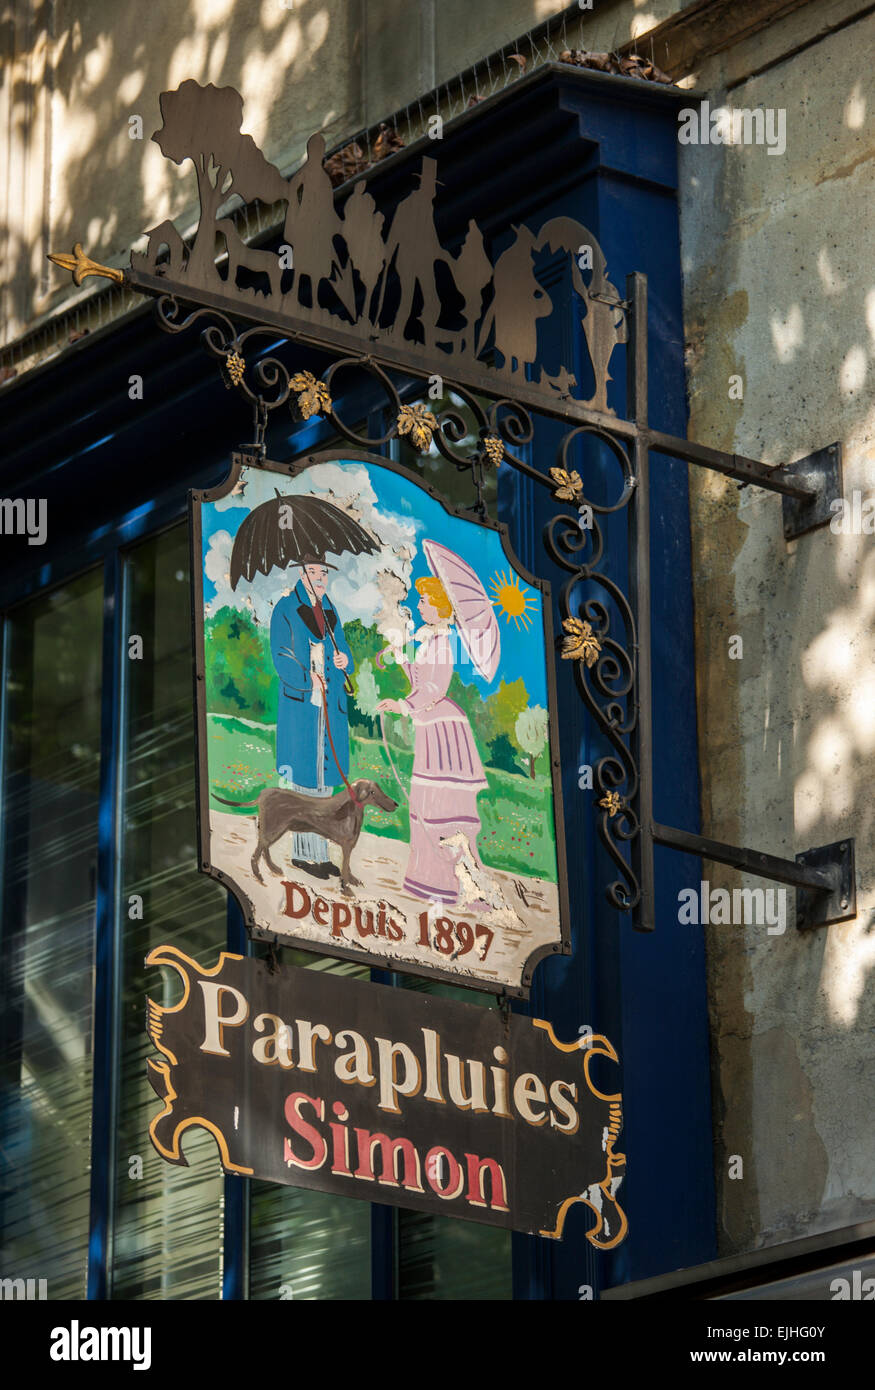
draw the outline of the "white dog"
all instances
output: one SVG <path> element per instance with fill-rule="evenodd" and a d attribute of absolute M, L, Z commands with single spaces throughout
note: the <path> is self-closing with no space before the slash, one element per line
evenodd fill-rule
<path fill-rule="evenodd" d="M 441 845 L 452 851 L 455 861 L 454 867 L 460 890 L 459 909 L 464 912 L 473 902 L 488 903 L 490 911 L 483 913 L 484 920 L 497 925 L 519 925 L 521 920 L 515 910 L 508 904 L 497 878 L 492 877 L 474 857 L 467 836 L 460 831 L 451 836 L 441 838 Z"/>

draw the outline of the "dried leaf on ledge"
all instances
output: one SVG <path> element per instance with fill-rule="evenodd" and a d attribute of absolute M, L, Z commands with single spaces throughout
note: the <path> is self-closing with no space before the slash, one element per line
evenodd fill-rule
<path fill-rule="evenodd" d="M 559 60 L 573 65 L 616 75 L 629 76 L 666 85 L 673 85 L 673 79 L 660 69 L 649 59 L 636 53 L 628 54 L 591 52 L 584 50 L 564 50 L 559 56 Z"/>
<path fill-rule="evenodd" d="M 326 159 L 324 163 L 324 167 L 330 178 L 333 187 L 337 187 L 356 174 L 364 171 L 368 166 L 368 162 L 361 147 L 353 141 Z"/>
<path fill-rule="evenodd" d="M 325 160 L 324 167 L 330 178 L 333 187 L 337 187 L 356 175 L 363 172 L 404 146 L 404 142 L 396 130 L 383 123 L 380 127 L 369 157 L 357 140 L 351 142 Z"/>
<path fill-rule="evenodd" d="M 404 142 L 397 130 L 383 123 L 379 126 L 379 133 L 373 147 L 372 156 L 372 162 L 376 163 L 404 147 Z"/>

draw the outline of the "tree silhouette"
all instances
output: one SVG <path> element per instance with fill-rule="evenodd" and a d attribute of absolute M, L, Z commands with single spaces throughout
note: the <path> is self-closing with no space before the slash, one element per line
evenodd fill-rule
<path fill-rule="evenodd" d="M 158 98 L 164 125 L 151 136 L 167 158 L 180 165 L 189 158 L 196 170 L 200 203 L 200 220 L 188 263 L 188 278 L 204 283 L 219 279 L 215 267 L 215 224 L 218 209 L 234 193 L 246 203 L 255 198 L 269 203 L 288 198 L 288 186 L 276 168 L 263 155 L 250 135 L 242 133 L 243 99 L 235 89 L 201 85 L 189 78 L 174 91 L 164 92 Z"/>

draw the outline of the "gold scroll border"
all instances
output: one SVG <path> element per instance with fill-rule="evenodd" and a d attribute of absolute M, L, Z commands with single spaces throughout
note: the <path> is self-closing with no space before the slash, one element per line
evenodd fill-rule
<path fill-rule="evenodd" d="M 150 1058 L 147 1064 L 151 1072 L 160 1076 L 163 1082 L 163 1092 L 157 1092 L 164 1103 L 163 1109 L 154 1116 L 149 1125 L 150 1138 L 157 1151 L 168 1161 L 184 1166 L 188 1166 L 181 1147 L 181 1136 L 188 1127 L 199 1126 L 211 1132 L 217 1141 L 224 1169 L 242 1175 L 254 1175 L 254 1169 L 234 1164 L 231 1160 L 228 1144 L 223 1132 L 214 1122 L 202 1116 L 192 1116 L 178 1123 L 173 1132 L 171 1145 L 169 1149 L 158 1141 L 156 1127 L 160 1120 L 173 1112 L 173 1102 L 179 1097 L 171 1081 L 170 1068 L 178 1064 L 178 1059 L 161 1041 L 164 1015 L 181 1011 L 188 1002 L 191 985 L 189 969 L 202 976 L 215 976 L 220 974 L 227 960 L 242 960 L 242 956 L 224 951 L 220 953 L 218 962 L 213 968 L 205 968 L 177 948 L 169 945 L 162 945 L 152 950 L 145 959 L 145 965 L 165 965 L 178 971 L 183 981 L 183 997 L 175 1007 L 163 1007 L 147 996 L 147 1016 L 146 1031 L 154 1045 L 169 1061 L 156 1062 Z"/>
<path fill-rule="evenodd" d="M 587 1239 L 597 1248 L 605 1250 L 613 1248 L 625 1238 L 629 1227 L 626 1215 L 609 1190 L 616 1171 L 625 1167 L 625 1155 L 614 1153 L 613 1142 L 619 1132 L 621 1094 L 605 1095 L 596 1088 L 589 1075 L 589 1066 L 592 1055 L 603 1055 L 616 1062 L 618 1057 L 611 1043 L 602 1035 L 591 1035 L 584 1050 L 584 1075 L 590 1093 L 610 1106 L 609 1138 L 607 1148 L 607 1171 L 599 1186 L 608 1200 L 613 1203 L 621 1219 L 620 1231 L 609 1241 L 600 1241 L 598 1237 L 603 1227 L 603 1216 L 585 1196 L 575 1196 L 565 1199 L 559 1207 L 555 1229 L 539 1231 L 542 1237 L 561 1239 L 567 1212 L 574 1203 L 582 1202 L 593 1211 L 597 1219 L 596 1227 L 586 1233 Z M 165 1007 L 147 997 L 147 1032 L 156 1047 L 175 1066 L 178 1058 L 161 1042 L 164 1014 L 180 1012 L 188 1002 L 191 984 L 188 969 L 205 976 L 218 976 L 223 969 L 226 960 L 241 960 L 242 956 L 222 951 L 215 967 L 205 968 L 174 946 L 163 945 L 152 950 L 144 961 L 146 965 L 164 965 L 177 970 L 183 981 L 183 995 L 177 1006 Z M 148 1067 L 162 1078 L 164 1107 L 150 1122 L 149 1131 L 153 1145 L 167 1160 L 182 1165 L 187 1164 L 180 1146 L 181 1135 L 188 1128 L 199 1125 L 211 1132 L 217 1140 L 225 1170 L 253 1176 L 254 1170 L 231 1162 L 226 1138 L 220 1128 L 204 1117 L 194 1116 L 180 1122 L 174 1130 L 170 1150 L 160 1143 L 155 1134 L 156 1124 L 172 1111 L 177 1094 L 170 1078 L 170 1064 L 149 1059 Z M 581 1050 L 580 1040 L 569 1044 L 559 1042 L 549 1021 L 532 1019 L 533 1025 L 546 1031 L 551 1042 L 557 1049 L 566 1053 Z"/>
<path fill-rule="evenodd" d="M 613 1145 L 622 1125 L 622 1093 L 602 1094 L 590 1078 L 589 1069 L 592 1056 L 603 1055 L 615 1062 L 619 1061 L 616 1051 L 605 1036 L 595 1034 L 571 1043 L 563 1043 L 558 1040 L 549 1021 L 532 1018 L 533 1026 L 544 1030 L 548 1035 L 550 1042 L 559 1050 L 567 1053 L 584 1050 L 583 1068 L 587 1087 L 593 1096 L 609 1104 L 608 1142 L 606 1148 L 607 1166 L 605 1176 L 598 1184 L 606 1199 L 614 1205 L 621 1220 L 619 1232 L 610 1240 L 598 1239 L 604 1224 L 602 1214 L 595 1205 L 582 1195 L 568 1197 L 560 1204 L 554 1229 L 540 1231 L 539 1236 L 561 1240 L 567 1211 L 577 1202 L 582 1202 L 593 1211 L 597 1219 L 596 1225 L 586 1233 L 587 1240 L 599 1250 L 609 1250 L 620 1244 L 628 1232 L 628 1218 L 611 1192 L 611 1184 L 617 1172 L 625 1170 L 625 1154 L 615 1153 Z"/>

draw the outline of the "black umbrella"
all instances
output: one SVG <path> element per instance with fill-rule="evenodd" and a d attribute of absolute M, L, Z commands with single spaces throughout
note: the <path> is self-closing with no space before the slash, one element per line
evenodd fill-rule
<path fill-rule="evenodd" d="M 230 565 L 230 586 L 235 589 L 241 577 L 251 581 L 257 572 L 267 575 L 274 569 L 309 563 L 325 563 L 325 554 L 375 554 L 380 545 L 346 512 L 324 499 L 305 495 L 283 496 L 277 491 L 275 498 L 261 504 L 253 510 L 240 526 L 234 541 Z"/>

